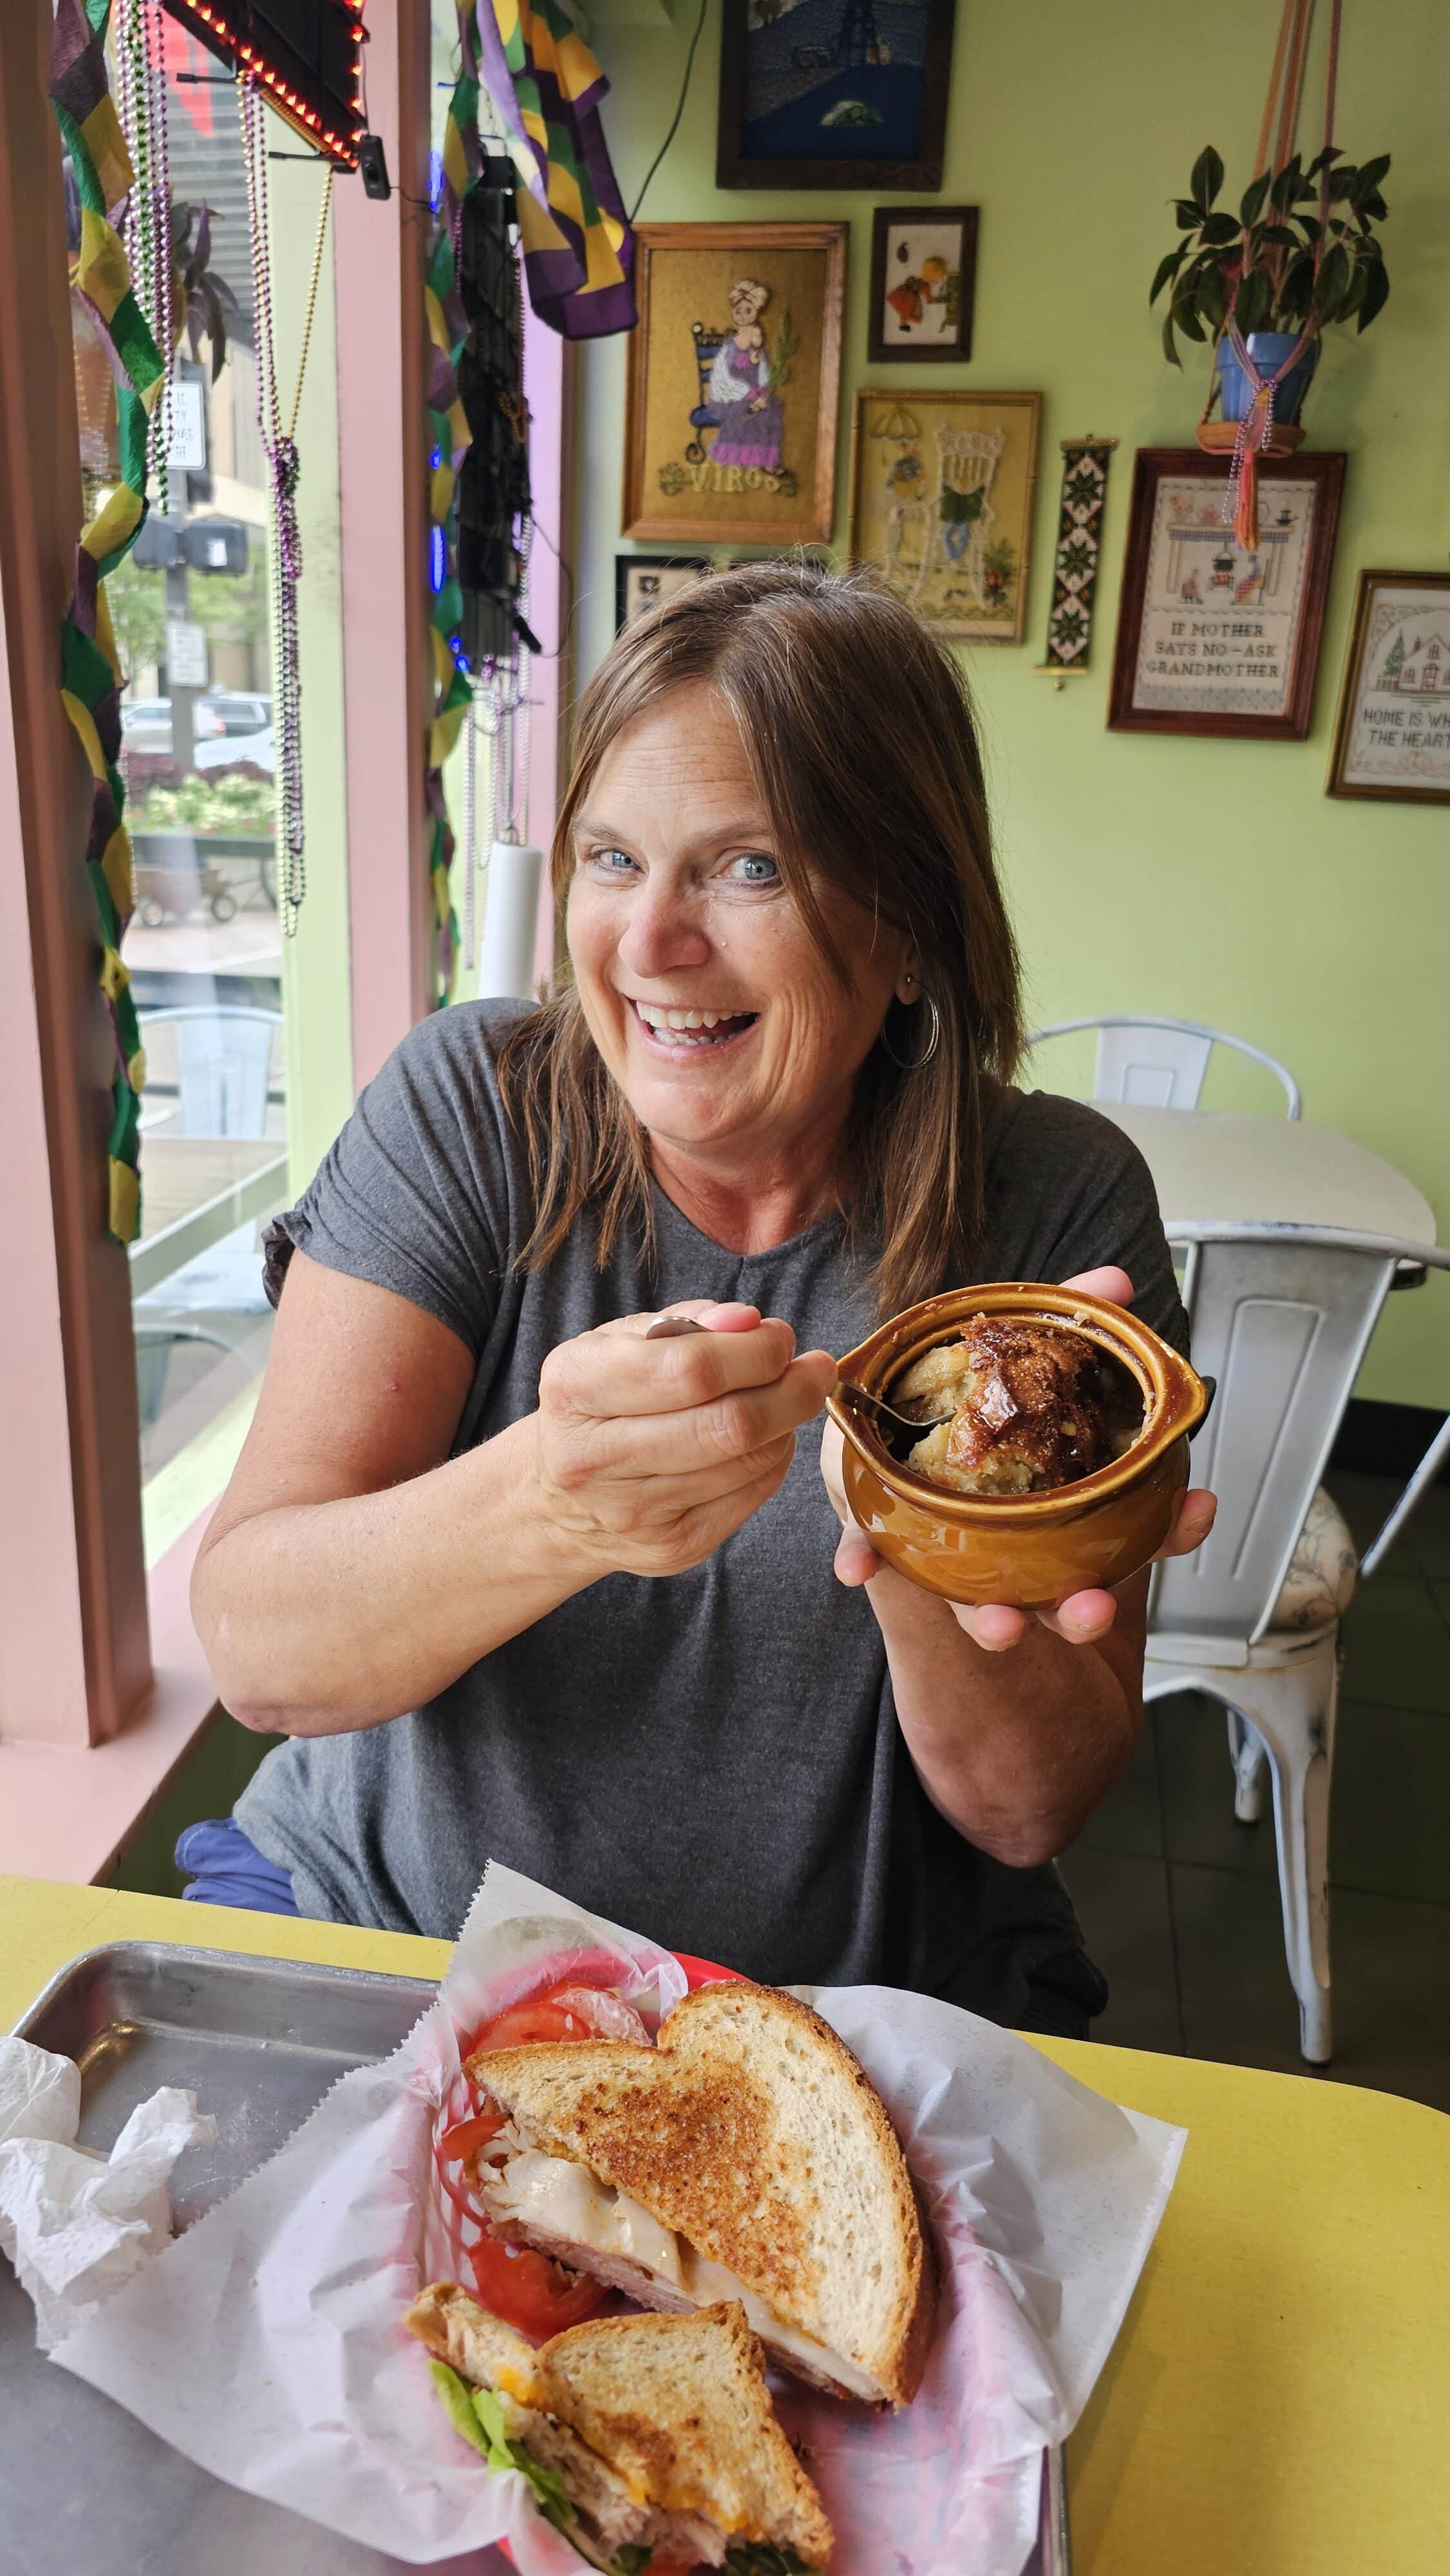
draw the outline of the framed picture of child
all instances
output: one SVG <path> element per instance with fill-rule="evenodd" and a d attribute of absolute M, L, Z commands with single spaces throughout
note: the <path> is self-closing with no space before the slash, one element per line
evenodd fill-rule
<path fill-rule="evenodd" d="M 829 541 L 833 520 L 837 415 L 848 225 L 835 223 L 662 224 L 637 227 L 635 277 L 640 321 L 629 342 L 623 532 L 626 537 L 675 543 L 788 545 Z"/>
<path fill-rule="evenodd" d="M 966 361 L 971 355 L 978 212 L 974 207 L 938 208 L 883 206 L 874 210 L 868 356 L 872 362 L 925 361 Z"/>

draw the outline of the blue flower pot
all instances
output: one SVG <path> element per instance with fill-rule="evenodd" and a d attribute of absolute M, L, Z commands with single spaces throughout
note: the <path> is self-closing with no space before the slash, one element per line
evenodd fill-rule
<path fill-rule="evenodd" d="M 1321 351 L 1317 335 L 1275 391 L 1273 399 L 1274 420 L 1281 425 L 1296 424 Z M 1254 385 L 1241 368 L 1227 339 L 1219 343 L 1217 355 L 1222 417 L 1229 422 L 1246 418 L 1254 395 Z M 1261 377 L 1271 377 L 1295 347 L 1298 335 L 1263 331 L 1249 334 L 1246 347 Z"/>

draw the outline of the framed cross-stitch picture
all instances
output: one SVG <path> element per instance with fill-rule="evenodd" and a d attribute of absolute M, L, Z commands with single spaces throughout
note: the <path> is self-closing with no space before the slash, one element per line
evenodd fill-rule
<path fill-rule="evenodd" d="M 873 362 L 968 360 L 971 354 L 978 214 L 976 207 L 932 208 L 885 206 L 875 208 L 867 357 Z"/>
<path fill-rule="evenodd" d="M 1293 741 L 1307 737 L 1345 467 L 1343 453 L 1306 453 L 1262 460 L 1258 476 L 1259 543 L 1241 548 L 1225 511 L 1230 459 L 1199 452 L 1149 449 L 1137 453 L 1108 716 L 1109 729 Z"/>
<path fill-rule="evenodd" d="M 830 540 L 834 503 L 836 432 L 848 229 L 844 223 L 644 224 L 636 232 L 635 280 L 640 320 L 629 341 L 623 533 L 628 537 L 680 545 L 746 543 L 779 546 Z"/>
<path fill-rule="evenodd" d="M 886 391 L 865 388 L 856 394 L 851 535 L 852 560 L 874 567 L 944 640 L 1017 643 L 1023 634 L 1031 525 L 1042 397 L 1034 392 Z"/>
<path fill-rule="evenodd" d="M 1450 804 L 1450 571 L 1406 572 L 1362 570 L 1336 723 L 1327 793 L 1339 797 Z"/>
<path fill-rule="evenodd" d="M 935 191 L 941 187 L 955 0 L 723 0 L 716 185 L 725 188 Z"/>

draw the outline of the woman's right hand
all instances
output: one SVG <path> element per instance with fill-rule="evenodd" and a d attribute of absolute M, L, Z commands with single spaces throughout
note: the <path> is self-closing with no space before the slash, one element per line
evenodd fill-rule
<path fill-rule="evenodd" d="M 535 1471 L 539 1502 L 556 1539 L 589 1579 L 612 1570 L 655 1576 L 676 1574 L 702 1561 L 780 1487 L 792 1460 L 796 1430 L 819 1411 L 836 1378 L 836 1363 L 825 1351 L 796 1356 L 792 1328 L 750 1306 L 684 1300 L 667 1311 L 690 1315 L 706 1328 L 699 1333 L 650 1341 L 651 1314 L 621 1318 L 557 1346 L 545 1362 L 540 1379 Z"/>

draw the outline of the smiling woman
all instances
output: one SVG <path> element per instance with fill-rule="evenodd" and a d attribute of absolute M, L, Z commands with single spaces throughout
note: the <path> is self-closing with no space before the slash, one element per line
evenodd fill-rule
<path fill-rule="evenodd" d="M 554 842 L 554 889 L 567 921 L 574 987 L 503 1042 L 499 1082 L 527 1137 L 541 1213 L 526 1259 L 548 1261 L 587 1205 L 598 1204 L 601 1260 L 624 1224 L 652 1241 L 652 1186 L 673 1159 L 684 1199 L 736 1210 L 748 1239 L 786 1214 L 802 1225 L 835 1193 L 855 1244 L 874 1234 L 877 1301 L 887 1313 L 968 1272 L 983 1221 L 983 1100 L 1013 1070 L 1021 1038 L 1015 948 L 995 874 L 979 756 L 959 667 L 888 592 L 804 567 L 748 566 L 695 585 L 625 631 L 583 702 L 573 777 Z M 635 838 L 610 824 L 626 804 Z"/>
<path fill-rule="evenodd" d="M 490 1855 L 684 1950 L 780 1983 L 893 1980 L 1029 2026 L 1080 2029 L 1102 1995 L 1051 1861 L 1130 1757 L 1138 1723 L 1146 1581 L 1076 1595 L 1030 1621 L 1006 1606 L 957 1610 L 888 1569 L 844 1518 L 833 1438 L 818 1427 L 836 1362 L 882 1312 L 971 1279 L 1036 1276 L 1125 1299 L 1180 1344 L 1186 1332 L 1147 1173 L 1122 1132 L 1078 1106 L 1009 1088 L 1019 1029 L 1014 946 L 993 867 L 977 747 L 957 667 L 897 602 L 809 567 L 770 566 L 707 579 L 628 628 L 587 691 L 552 861 L 572 971 L 550 1002 L 455 1007 L 413 1030 L 367 1093 L 272 1247 L 277 1329 L 257 1423 L 199 1558 L 193 1605 L 229 1708 L 295 1739 L 263 1763 L 235 1823 L 311 1913 L 453 1935 Z M 700 1333 L 652 1336 L 659 1308 L 699 1320 Z"/>

